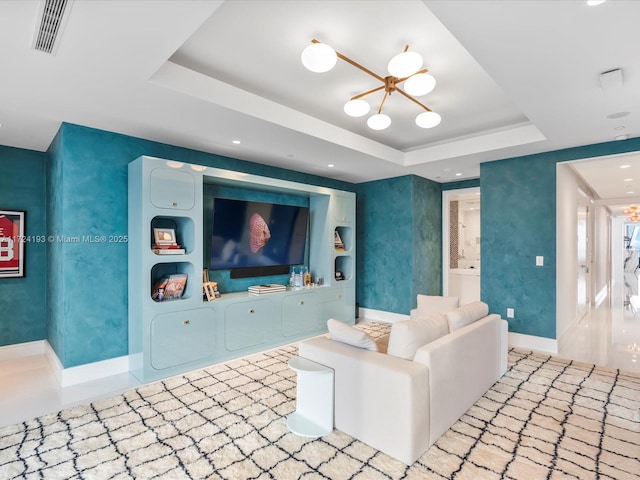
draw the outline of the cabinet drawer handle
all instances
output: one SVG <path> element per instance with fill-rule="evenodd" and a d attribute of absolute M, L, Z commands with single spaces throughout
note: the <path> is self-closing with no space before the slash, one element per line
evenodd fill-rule
<path fill-rule="evenodd" d="M 304 305 L 304 301 L 301 300 L 299 303 L 300 305 Z"/>
<path fill-rule="evenodd" d="M 253 314 L 254 313 L 254 309 L 249 309 L 248 312 L 249 314 Z"/>
<path fill-rule="evenodd" d="M 171 206 L 176 207 L 178 206 L 178 203 L 174 201 L 172 203 L 171 201 Z"/>
<path fill-rule="evenodd" d="M 183 323 L 185 325 L 190 325 L 190 320 L 184 320 Z"/>

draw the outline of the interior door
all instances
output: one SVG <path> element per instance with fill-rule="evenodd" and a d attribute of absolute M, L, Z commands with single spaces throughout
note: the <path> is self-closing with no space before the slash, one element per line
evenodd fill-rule
<path fill-rule="evenodd" d="M 590 275 L 590 263 L 589 246 L 588 225 L 589 207 L 582 197 L 579 201 L 577 211 L 577 313 L 577 318 L 578 322 L 582 320 L 589 311 L 590 303 L 589 295 Z"/>

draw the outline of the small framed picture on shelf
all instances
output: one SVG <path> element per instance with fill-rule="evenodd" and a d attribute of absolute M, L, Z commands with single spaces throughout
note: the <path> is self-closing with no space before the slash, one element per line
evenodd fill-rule
<path fill-rule="evenodd" d="M 160 246 L 163 245 L 173 245 L 177 244 L 175 230 L 171 228 L 154 228 L 154 236 L 155 244 Z"/>
<path fill-rule="evenodd" d="M 8 211 L 0 210 L 0 278 L 24 277 L 24 248 L 25 242 L 30 240 L 25 235 L 25 211 Z"/>
<path fill-rule="evenodd" d="M 205 282 L 204 284 L 203 282 L 203 287 L 206 299 L 210 302 L 215 300 L 215 299 L 220 297 L 219 290 L 218 292 L 217 286 L 217 282 Z"/>

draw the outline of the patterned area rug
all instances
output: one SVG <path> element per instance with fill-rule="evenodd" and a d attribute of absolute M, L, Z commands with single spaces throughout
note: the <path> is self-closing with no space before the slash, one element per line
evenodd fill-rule
<path fill-rule="evenodd" d="M 298 352 L 293 345 L 152 383 L 115 397 L 0 429 L 0 479 L 279 479 L 541 479 L 640 479 L 640 376 L 518 350 L 510 350 L 508 372 L 483 397 L 410 468 L 337 430 L 325 437 L 311 441 L 288 432 L 284 418 L 295 410 L 295 373 L 287 367 L 287 360 Z M 388 332 L 388 324 L 366 324 L 361 327 L 376 337 Z"/>

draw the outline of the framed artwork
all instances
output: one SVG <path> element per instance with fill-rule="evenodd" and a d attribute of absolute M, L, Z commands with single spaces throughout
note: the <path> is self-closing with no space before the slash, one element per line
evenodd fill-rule
<path fill-rule="evenodd" d="M 0 210 L 0 278 L 21 277 L 25 277 L 24 266 L 25 223 L 25 211 L 8 211 Z"/>
<path fill-rule="evenodd" d="M 156 245 L 174 245 L 177 243 L 176 238 L 175 230 L 170 228 L 154 228 L 154 239 Z"/>

